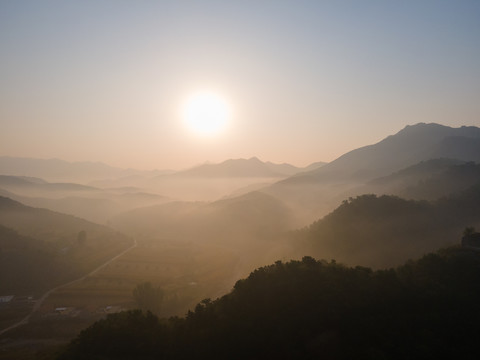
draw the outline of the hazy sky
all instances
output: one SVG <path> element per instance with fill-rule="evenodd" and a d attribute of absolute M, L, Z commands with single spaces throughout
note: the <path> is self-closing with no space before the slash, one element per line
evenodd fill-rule
<path fill-rule="evenodd" d="M 105 1 L 40 1 L 2 0 L 0 7 L 0 155 L 102 161 L 116 166 L 142 168 L 181 168 L 208 161 L 217 162 L 230 158 L 258 157 L 263 160 L 304 165 L 316 161 L 329 161 L 354 148 L 376 142 L 410 124 L 421 122 L 436 122 L 451 126 L 480 125 L 480 1 L 442 0 L 314 1 L 247 0 L 237 1 Z M 181 117 L 181 106 L 191 93 L 204 89 L 212 90 L 229 101 L 233 118 L 223 133 L 211 138 L 198 137 L 186 128 Z"/>

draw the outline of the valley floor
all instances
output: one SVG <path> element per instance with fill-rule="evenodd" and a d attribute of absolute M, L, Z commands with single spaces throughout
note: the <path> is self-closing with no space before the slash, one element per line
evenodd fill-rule
<path fill-rule="evenodd" d="M 154 239 L 139 239 L 136 244 L 82 278 L 56 288 L 48 292 L 42 301 L 36 303 L 34 311 L 28 322 L 0 335 L 0 359 L 22 359 L 35 358 L 35 354 L 48 353 L 63 344 L 67 343 L 82 330 L 108 314 L 134 308 L 137 304 L 133 301 L 132 290 L 137 284 L 147 281 L 161 286 L 165 293 L 160 316 L 182 316 L 204 298 L 217 298 L 231 290 L 235 281 L 246 274 L 236 272 L 235 264 L 240 262 L 239 255 L 227 248 L 203 244 L 196 244 L 190 241 L 174 241 Z M 33 304 L 16 314 L 18 318 L 26 316 L 29 310 L 33 310 Z M 0 309 L 0 316 L 7 317 L 9 309 Z"/>

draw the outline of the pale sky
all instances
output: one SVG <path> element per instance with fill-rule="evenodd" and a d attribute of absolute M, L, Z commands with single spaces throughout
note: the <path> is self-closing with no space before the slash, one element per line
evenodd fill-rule
<path fill-rule="evenodd" d="M 404 0 L 301 1 L 261 0 L 223 1 L 106 1 L 43 1 L 1 0 L 0 8 L 0 155 L 62 159 L 72 161 L 101 161 L 116 166 L 144 169 L 183 168 L 208 161 L 219 162 L 229 158 L 248 158 L 256 156 L 265 161 L 282 162 L 303 166 L 315 161 L 329 161 L 354 148 L 374 143 L 410 124 L 421 122 L 435 122 L 451 126 L 471 125 L 480 126 L 480 1 Z M 182 118 L 181 106 L 192 93 L 205 90 L 216 93 L 230 103 L 231 117 L 227 127 L 214 137 L 201 137 L 187 129 Z"/>

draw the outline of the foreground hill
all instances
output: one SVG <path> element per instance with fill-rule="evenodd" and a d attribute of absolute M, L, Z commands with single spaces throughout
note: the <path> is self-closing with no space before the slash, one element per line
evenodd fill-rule
<path fill-rule="evenodd" d="M 123 250 L 132 244 L 131 239 L 109 228 L 86 221 L 72 216 L 54 212 L 49 210 L 29 207 L 8 198 L 0 197 L 0 243 L 2 263 L 2 273 L 8 280 L 0 282 L 0 290 L 16 293 L 20 291 L 36 292 L 45 290 L 53 285 L 78 276 L 94 268 Z M 29 278 L 29 274 L 34 273 L 35 277 Z M 38 276 L 38 281 L 33 280 Z"/>
<path fill-rule="evenodd" d="M 334 262 L 317 261 L 305 256 L 302 261 L 280 262 L 256 270 L 246 279 L 237 282 L 232 292 L 215 301 L 205 300 L 184 318 L 159 319 L 149 313 L 145 314 L 135 311 L 111 315 L 83 331 L 59 359 L 84 359 L 88 358 L 119 359 L 143 358 L 198 359 L 401 359 L 409 358 L 420 359 L 454 358 L 475 359 L 480 355 L 477 340 L 480 334 L 478 304 L 480 300 L 480 256 L 472 251 L 453 248 L 434 254 L 430 254 L 417 261 L 411 261 L 396 269 L 376 271 L 361 267 L 349 268 Z"/>

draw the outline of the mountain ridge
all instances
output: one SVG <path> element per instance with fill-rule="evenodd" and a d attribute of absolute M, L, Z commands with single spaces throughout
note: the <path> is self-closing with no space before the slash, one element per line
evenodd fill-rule
<path fill-rule="evenodd" d="M 6 175 L 21 176 L 37 177 L 45 179 L 50 182 L 78 182 L 87 183 L 92 181 L 142 174 L 150 174 L 157 175 L 169 170 L 158 170 L 144 171 L 129 168 L 125 169 L 111 166 L 101 162 L 85 161 L 72 162 L 55 158 L 47 159 L 24 157 L 0 156 L 0 174 Z"/>
<path fill-rule="evenodd" d="M 299 226 L 303 226 L 317 218 L 325 215 L 362 186 L 374 179 L 387 176 L 413 165 L 436 158 L 446 158 L 463 162 L 480 162 L 480 128 L 472 126 L 465 126 L 454 128 L 434 123 L 420 123 L 415 125 L 409 125 L 395 134 L 388 136 L 375 144 L 364 146 L 346 153 L 322 167 L 312 171 L 300 173 L 279 181 L 261 190 L 282 200 L 288 205 L 294 208 L 299 215 Z"/>
<path fill-rule="evenodd" d="M 204 164 L 185 170 L 177 172 L 170 176 L 179 177 L 186 177 L 190 176 L 197 177 L 259 177 L 270 178 L 291 176 L 296 173 L 303 171 L 303 168 L 300 168 L 287 163 L 276 164 L 270 161 L 264 162 L 256 157 L 252 157 L 248 159 L 241 158 L 233 159 L 228 159 L 220 163 L 213 164 L 209 163 Z M 316 166 L 320 166 L 321 162 L 320 162 L 309 165 L 320 164 Z"/>
<path fill-rule="evenodd" d="M 308 182 L 312 179 L 320 181 L 325 180 L 348 180 L 355 179 L 363 181 L 388 174 L 424 160 L 428 160 L 435 157 L 447 157 L 449 149 L 447 145 L 440 146 L 439 143 L 447 138 L 454 137 L 456 140 L 447 140 L 448 144 L 458 145 L 459 139 L 478 139 L 478 141 L 470 141 L 470 154 L 459 151 L 455 154 L 464 156 L 456 159 L 467 161 L 480 160 L 480 128 L 472 126 L 465 126 L 454 128 L 434 123 L 419 123 L 415 125 L 408 125 L 397 133 L 389 136 L 374 144 L 361 147 L 348 152 L 322 167 L 318 169 L 283 180 L 284 183 L 293 183 L 302 179 Z M 470 155 L 474 158 L 464 158 Z M 454 151 L 450 147 L 450 152 Z"/>

